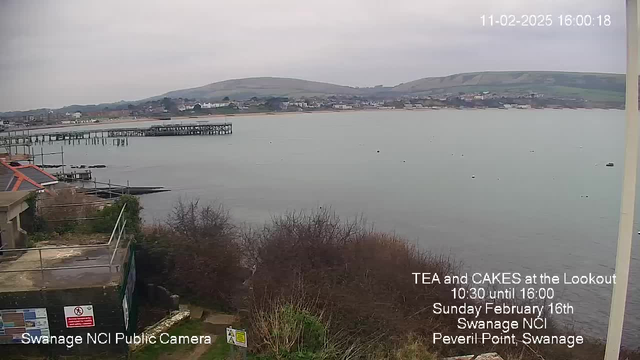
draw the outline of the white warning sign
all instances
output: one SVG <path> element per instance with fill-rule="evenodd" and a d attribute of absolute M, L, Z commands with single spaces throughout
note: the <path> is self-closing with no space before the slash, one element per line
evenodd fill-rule
<path fill-rule="evenodd" d="M 95 321 L 93 309 L 93 305 L 81 305 L 79 306 L 68 306 L 64 307 L 64 311 L 66 326 L 68 328 L 72 328 L 95 327 Z"/>

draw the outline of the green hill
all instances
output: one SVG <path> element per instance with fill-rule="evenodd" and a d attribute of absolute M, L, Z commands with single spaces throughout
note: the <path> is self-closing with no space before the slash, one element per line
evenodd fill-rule
<path fill-rule="evenodd" d="M 419 96 L 449 93 L 487 91 L 501 93 L 521 93 L 536 92 L 549 97 L 579 98 L 591 101 L 619 105 L 623 105 L 625 90 L 625 78 L 624 74 L 563 72 L 519 71 L 507 72 L 482 72 L 457 74 L 441 77 L 428 77 L 390 87 L 377 87 L 359 88 L 298 79 L 273 77 L 260 77 L 228 80 L 188 89 L 177 90 L 142 100 L 94 105 L 70 105 L 57 111 L 94 111 L 105 107 L 114 108 L 126 108 L 127 104 L 160 99 L 164 97 L 204 100 L 219 100 L 227 96 L 235 100 L 244 100 L 253 97 L 326 97 L 334 95 L 341 96 L 374 96 L 380 98 L 395 98 L 403 96 Z M 48 108 L 29 111 L 0 113 L 5 116 L 46 112 Z"/>
<path fill-rule="evenodd" d="M 266 77 L 229 80 L 210 84 L 200 87 L 169 92 L 146 100 L 158 99 L 163 97 L 180 98 L 190 98 L 202 100 L 221 99 L 226 96 L 239 100 L 253 97 L 278 96 L 288 97 L 349 95 L 391 97 L 410 95 L 417 96 L 444 93 L 487 91 L 520 93 L 537 92 L 549 96 L 582 98 L 593 101 L 614 102 L 624 102 L 625 77 L 621 74 L 562 72 L 536 72 L 514 71 L 512 72 L 485 72 L 456 74 L 442 77 L 429 77 L 390 87 L 358 88 L 297 79 Z"/>
<path fill-rule="evenodd" d="M 438 93 L 455 92 L 491 91 L 502 92 L 508 91 L 517 92 L 538 92 L 547 96 L 566 97 L 577 97 L 593 101 L 603 101 L 624 102 L 625 76 L 621 74 L 593 73 L 563 72 L 521 72 L 485 72 L 456 74 L 444 77 L 435 77 L 425 78 L 398 85 L 392 88 L 392 92 L 399 94 L 426 95 Z"/>
<path fill-rule="evenodd" d="M 153 100 L 165 97 L 176 98 L 186 98 L 204 100 L 221 99 L 227 96 L 234 99 L 248 99 L 252 97 L 280 96 L 287 97 L 347 95 L 359 95 L 363 92 L 356 88 L 325 83 L 288 78 L 266 77 L 260 77 L 256 78 L 234 79 L 214 83 L 199 87 L 173 91 L 144 100 Z"/>

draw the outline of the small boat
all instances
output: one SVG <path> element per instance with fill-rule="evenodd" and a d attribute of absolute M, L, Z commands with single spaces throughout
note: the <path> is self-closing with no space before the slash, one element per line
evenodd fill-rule
<path fill-rule="evenodd" d="M 614 165 L 614 163 L 612 162 L 610 162 L 605 165 L 608 167 L 613 167 Z"/>

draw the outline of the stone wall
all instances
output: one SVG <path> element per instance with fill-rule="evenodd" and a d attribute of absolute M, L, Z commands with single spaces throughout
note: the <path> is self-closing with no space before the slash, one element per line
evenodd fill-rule
<path fill-rule="evenodd" d="M 163 286 L 158 286 L 154 284 L 147 284 L 145 288 L 146 291 L 145 296 L 148 302 L 154 306 L 159 307 L 165 309 L 169 312 L 179 310 L 180 297 L 177 295 L 172 293 Z"/>

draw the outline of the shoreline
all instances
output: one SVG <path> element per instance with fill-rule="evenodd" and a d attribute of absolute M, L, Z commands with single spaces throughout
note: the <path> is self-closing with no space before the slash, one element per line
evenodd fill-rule
<path fill-rule="evenodd" d="M 102 120 L 98 122 L 88 123 L 66 124 L 60 124 L 39 126 L 18 128 L 4 131 L 7 132 L 33 130 L 41 130 L 86 126 L 99 126 L 109 124 L 118 124 L 142 122 L 172 121 L 174 120 L 181 121 L 189 119 L 221 118 L 234 117 L 268 116 L 279 115 L 293 115 L 315 113 L 334 113 L 352 111 L 354 110 L 343 110 L 341 111 L 323 110 L 308 112 L 271 112 L 249 113 L 227 114 L 215 114 L 195 116 L 171 116 L 169 120 L 162 120 L 155 117 L 145 117 L 136 119 L 129 117 L 110 120 Z M 356 111 L 380 111 L 382 110 L 368 109 L 363 110 L 355 110 Z M 402 109 L 392 109 L 395 110 L 404 110 Z"/>
<path fill-rule="evenodd" d="M 426 108 L 420 109 L 361 109 L 339 110 L 325 110 L 307 111 L 285 112 L 261 112 L 247 113 L 225 114 L 213 114 L 194 116 L 171 116 L 171 120 L 162 120 L 155 117 L 148 117 L 135 119 L 130 117 L 110 120 L 103 120 L 98 122 L 92 123 L 64 124 L 47 125 L 3 130 L 4 133 L 19 131 L 40 130 L 66 128 L 84 126 L 100 126 L 108 124 L 121 124 L 141 122 L 147 122 L 170 121 L 174 120 L 181 121 L 188 119 L 223 118 L 264 116 L 294 115 L 324 113 L 374 112 L 387 111 L 416 111 L 420 112 L 427 111 L 458 110 L 456 111 L 483 110 L 510 110 L 514 111 L 533 110 L 624 110 L 622 109 L 594 108 L 587 109 L 567 108 L 541 108 L 519 109 L 475 108 L 465 108 L 461 109 L 455 108 L 450 108 L 430 109 Z"/>

